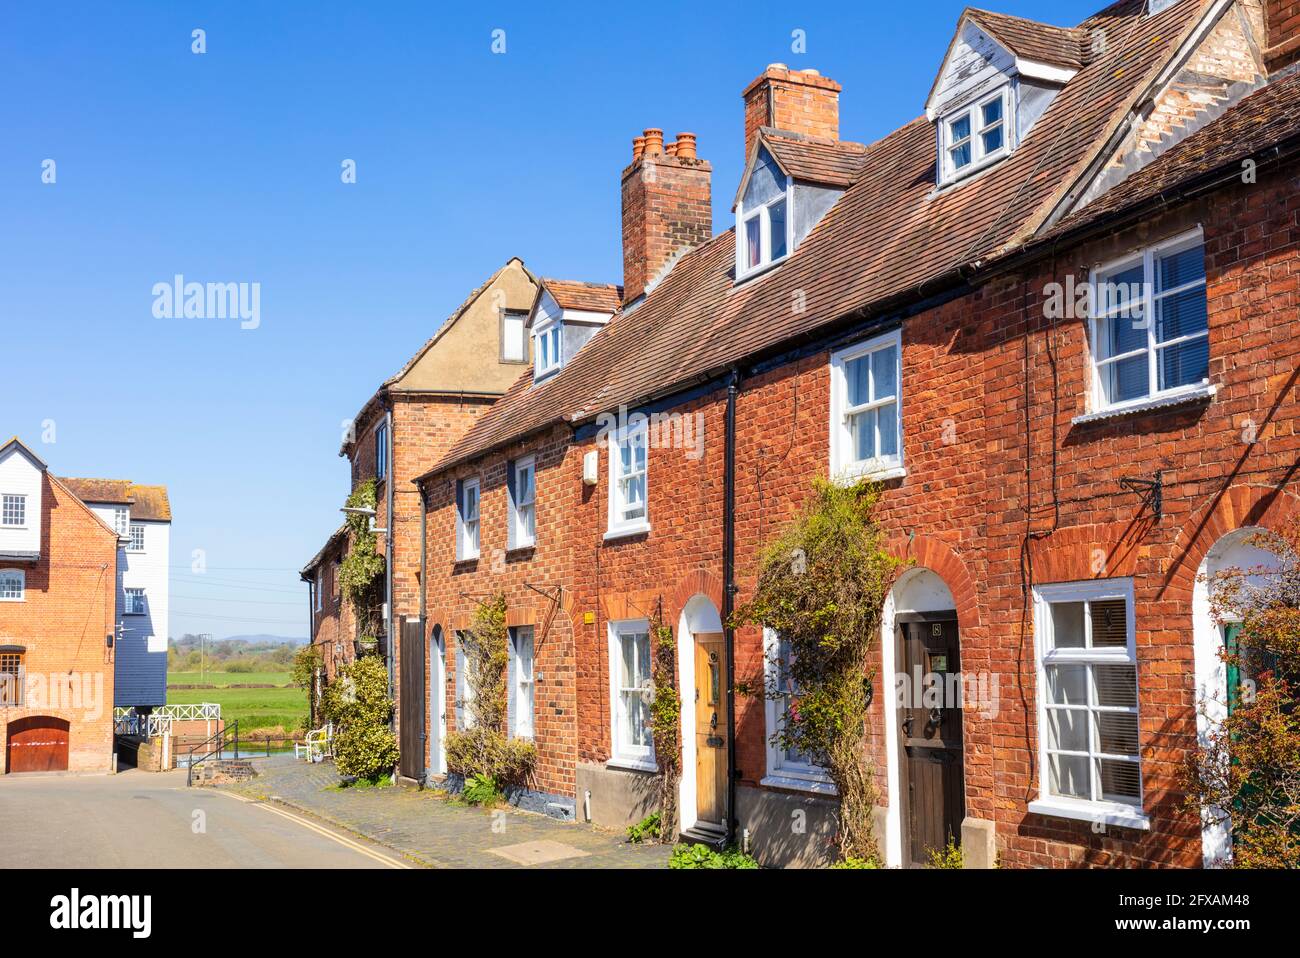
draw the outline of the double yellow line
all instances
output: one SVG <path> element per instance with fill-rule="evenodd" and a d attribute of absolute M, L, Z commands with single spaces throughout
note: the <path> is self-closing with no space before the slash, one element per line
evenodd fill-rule
<path fill-rule="evenodd" d="M 397 869 L 411 869 L 413 865 L 376 851 L 348 837 L 321 826 L 307 819 L 266 802 L 252 799 L 225 790 L 217 790 L 217 794 L 223 794 L 245 803 L 254 805 L 295 823 L 338 844 L 357 852 L 387 867 Z"/>

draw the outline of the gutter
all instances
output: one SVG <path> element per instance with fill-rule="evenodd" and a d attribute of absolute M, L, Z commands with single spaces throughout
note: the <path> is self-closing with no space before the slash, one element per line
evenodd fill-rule
<path fill-rule="evenodd" d="M 735 550 L 734 512 L 735 498 L 735 437 L 736 403 L 740 373 L 733 365 L 728 377 L 725 425 L 723 530 L 723 576 L 722 617 L 727 675 L 727 800 L 726 841 L 728 845 L 734 844 L 738 824 L 736 808 L 736 728 L 735 705 L 735 632 L 732 621 L 736 588 L 734 580 Z"/>
<path fill-rule="evenodd" d="M 386 493 L 386 517 L 385 552 L 386 556 L 385 583 L 385 593 L 387 644 L 387 691 L 390 701 L 395 699 L 396 634 L 394 629 L 393 572 L 395 520 L 394 509 L 395 462 L 393 456 L 394 444 L 392 406 L 391 399 L 385 390 L 382 400 L 385 411 L 387 468 L 385 477 Z M 396 724 L 396 710 L 389 723 Z"/>

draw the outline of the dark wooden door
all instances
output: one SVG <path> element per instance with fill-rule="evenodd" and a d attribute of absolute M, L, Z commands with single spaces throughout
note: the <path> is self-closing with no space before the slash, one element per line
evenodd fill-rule
<path fill-rule="evenodd" d="M 911 865 L 927 864 L 930 850 L 942 850 L 950 839 L 960 846 L 961 824 L 964 817 L 964 786 L 960 668 L 958 632 L 956 619 L 930 619 L 901 622 L 898 632 L 898 666 L 907 677 L 908 694 L 899 713 L 904 796 L 905 855 Z"/>
<path fill-rule="evenodd" d="M 425 685 L 425 643 L 423 623 L 421 619 L 404 619 L 402 623 L 398 665 L 400 670 L 398 711 L 399 725 L 399 771 L 403 777 L 419 781 L 424 780 L 425 738 L 425 708 L 427 703 Z"/>
<path fill-rule="evenodd" d="M 68 770 L 69 722 L 57 718 L 42 716 L 34 716 L 13 721 L 9 725 L 7 745 L 7 768 L 9 772 L 50 771 Z"/>

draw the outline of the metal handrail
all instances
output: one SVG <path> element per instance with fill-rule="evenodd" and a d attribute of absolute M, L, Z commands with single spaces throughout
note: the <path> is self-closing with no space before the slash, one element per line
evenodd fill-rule
<path fill-rule="evenodd" d="M 231 726 L 225 727 L 206 740 L 192 747 L 189 751 L 189 760 L 187 772 L 187 787 L 192 785 L 193 772 L 196 762 L 206 761 L 215 754 L 219 760 L 226 745 L 226 738 L 233 730 L 234 753 L 238 757 L 239 747 L 238 720 L 234 720 Z M 216 747 L 201 755 L 196 758 L 194 753 L 208 745 L 216 740 Z"/>

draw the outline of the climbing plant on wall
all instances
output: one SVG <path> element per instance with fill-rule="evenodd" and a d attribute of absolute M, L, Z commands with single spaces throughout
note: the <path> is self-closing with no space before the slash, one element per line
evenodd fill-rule
<path fill-rule="evenodd" d="M 651 725 L 655 758 L 659 767 L 659 839 L 665 842 L 672 841 L 676 831 L 678 795 L 681 767 L 680 719 L 681 701 L 676 679 L 676 642 L 671 628 L 664 623 L 660 607 L 651 624 L 653 697 L 650 705 Z"/>
<path fill-rule="evenodd" d="M 349 533 L 350 547 L 339 568 L 339 580 L 341 592 L 355 611 L 359 638 L 374 638 L 381 627 L 385 559 L 377 549 L 377 536 L 371 529 L 371 516 L 348 512 L 346 522 Z M 358 485 L 347 499 L 345 505 L 349 508 L 375 509 L 377 504 L 376 480 L 372 478 Z"/>

